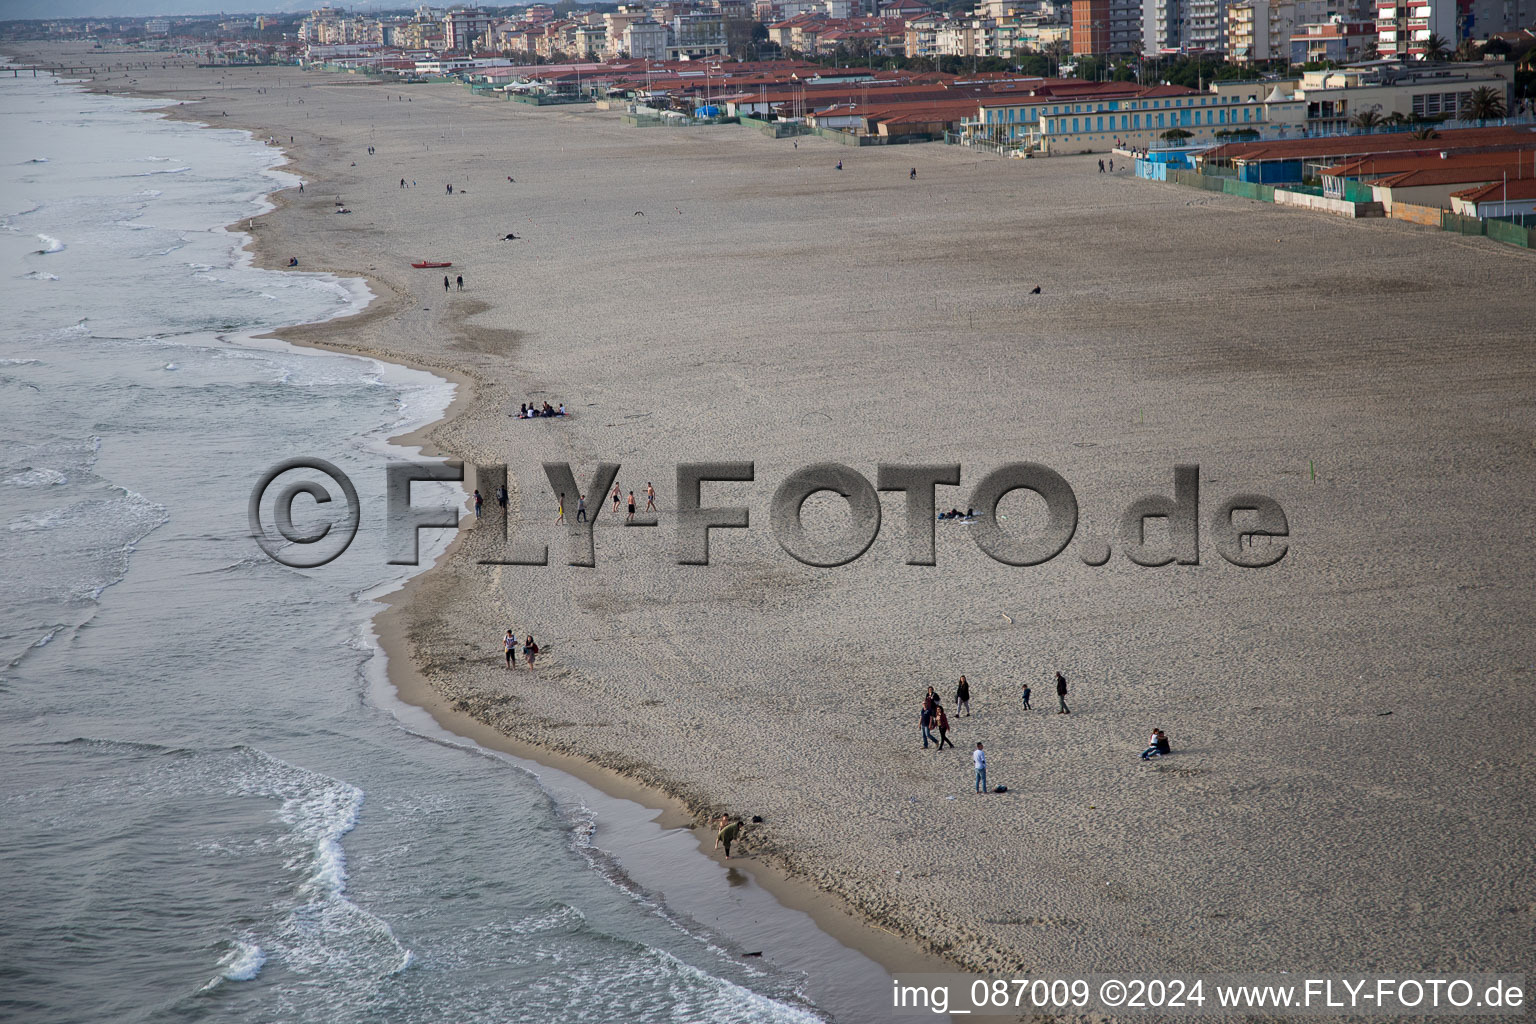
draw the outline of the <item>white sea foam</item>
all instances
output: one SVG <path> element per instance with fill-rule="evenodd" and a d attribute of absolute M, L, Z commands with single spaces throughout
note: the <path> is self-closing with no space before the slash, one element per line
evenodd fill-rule
<path fill-rule="evenodd" d="M 59 279 L 57 275 L 40 271 L 34 271 L 24 275 L 25 279 L 44 281 L 58 281 Z"/>
<path fill-rule="evenodd" d="M 32 488 L 61 485 L 68 482 L 68 475 L 48 467 L 30 469 L 7 478 L 6 483 L 17 487 Z"/>
<path fill-rule="evenodd" d="M 240 940 L 220 964 L 222 978 L 235 982 L 252 980 L 258 976 L 266 960 L 266 955 L 260 946 L 252 942 Z"/>
<path fill-rule="evenodd" d="M 136 194 L 140 196 L 152 198 L 161 196 L 164 193 L 160 190 L 154 189 L 144 189 L 137 192 Z"/>
<path fill-rule="evenodd" d="M 187 172 L 192 168 L 184 166 L 184 167 L 165 169 L 158 169 L 137 173 L 131 176 L 147 176 L 165 174 L 177 174 Z"/>
<path fill-rule="evenodd" d="M 39 233 L 35 236 L 44 244 L 44 248 L 37 251 L 42 254 L 52 254 L 63 250 L 67 246 L 60 240 L 46 234 Z"/>

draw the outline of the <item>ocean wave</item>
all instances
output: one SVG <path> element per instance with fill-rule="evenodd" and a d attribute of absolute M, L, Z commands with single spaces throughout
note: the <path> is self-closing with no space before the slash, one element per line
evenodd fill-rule
<path fill-rule="evenodd" d="M 51 254 L 59 252 L 66 248 L 65 243 L 55 237 L 45 234 L 39 233 L 35 236 L 44 244 L 44 248 L 36 251 L 39 254 Z"/>
<path fill-rule="evenodd" d="M 45 157 L 37 157 L 25 162 L 34 164 L 47 163 L 49 162 L 49 158 Z"/>
<path fill-rule="evenodd" d="M 193 168 L 186 166 L 169 169 L 158 169 L 142 172 L 138 172 L 130 176 L 138 177 L 165 174 L 176 174 L 189 171 Z"/>
<path fill-rule="evenodd" d="M 0 358 L 0 366 L 39 365 L 41 365 L 41 359 L 30 358 Z"/>
<path fill-rule="evenodd" d="M 43 281 L 58 281 L 59 279 L 57 275 L 40 271 L 34 271 L 24 275 L 24 279 Z"/>
<path fill-rule="evenodd" d="M 150 198 L 154 198 L 163 195 L 163 191 L 156 189 L 144 189 L 137 192 L 136 195 Z"/>
<path fill-rule="evenodd" d="M 66 484 L 69 478 L 64 472 L 44 467 L 27 469 L 6 479 L 5 483 L 18 487 L 29 488 L 36 488 Z"/>
<path fill-rule="evenodd" d="M 387 922 L 346 898 L 347 866 L 341 840 L 357 826 L 365 794 L 357 787 L 290 764 L 254 748 L 241 748 L 246 767 L 236 779 L 236 792 L 281 799 L 277 818 L 290 828 L 281 843 L 295 850 L 285 863 L 300 879 L 297 889 L 298 905 L 291 908 L 277 934 L 266 943 L 288 968 L 302 974 L 326 973 L 379 978 L 406 970 L 415 959 L 399 941 Z"/>
<path fill-rule="evenodd" d="M 508 925 L 505 931 L 518 935 L 529 935 L 560 931 L 573 931 L 586 926 L 586 917 L 580 909 L 572 905 L 561 903 L 545 912 Z"/>
<path fill-rule="evenodd" d="M 238 939 L 235 945 L 220 963 L 220 977 L 226 980 L 238 982 L 252 980 L 258 976 L 266 960 L 266 954 L 258 944 Z"/>

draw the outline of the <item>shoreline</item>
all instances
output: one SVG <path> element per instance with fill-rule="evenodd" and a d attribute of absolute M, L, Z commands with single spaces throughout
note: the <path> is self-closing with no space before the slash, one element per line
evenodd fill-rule
<path fill-rule="evenodd" d="M 878 964 L 883 971 L 935 973 L 958 969 L 901 935 L 862 918 L 845 905 L 828 905 L 825 892 L 777 864 L 748 852 L 727 862 L 709 848 L 714 829 L 684 798 L 582 757 L 518 740 L 460 708 L 432 686 L 415 662 L 402 620 L 418 591 L 433 582 L 433 575 L 465 542 L 470 532 L 463 520 L 451 540 L 425 567 L 379 596 L 364 598 L 382 607 L 371 619 L 373 638 L 385 665 L 385 681 L 401 705 L 424 713 L 451 738 L 568 776 L 613 801 L 637 804 L 660 832 L 686 831 L 698 857 L 747 874 L 782 910 L 803 915 L 835 943 Z M 387 446 L 418 449 L 425 458 L 456 458 L 433 442 L 435 433 L 477 406 L 480 381 L 460 369 L 327 339 L 321 335 L 395 317 L 406 300 L 393 285 L 374 273 L 354 268 L 300 266 L 300 271 L 361 280 L 371 297 L 357 310 L 248 335 L 253 340 L 271 340 L 294 346 L 378 361 L 431 374 L 454 385 L 453 397 L 438 417 L 382 440 Z M 262 198 L 269 209 L 222 227 L 243 239 L 236 251 L 245 255 L 251 266 L 268 270 L 286 269 L 284 257 L 264 246 L 263 223 L 291 212 L 294 188 L 277 182 Z M 110 92 L 89 79 L 73 79 L 83 91 L 169 103 L 145 111 L 201 127 L 241 131 L 260 143 L 256 129 L 228 125 L 179 110 L 181 102 L 150 91 L 120 88 Z M 817 981 L 807 971 L 807 995 L 822 1012 L 839 1011 L 833 1019 L 860 1019 L 860 1009 L 872 1003 L 852 1002 L 836 981 Z M 288 147 L 277 144 L 284 159 L 267 170 L 304 179 L 309 171 Z M 749 932 L 729 924 L 711 927 L 744 949 L 754 946 Z M 638 879 L 622 861 L 618 869 L 641 884 L 656 865 L 642 865 Z M 539 784 L 553 797 L 574 787 L 556 782 L 554 790 L 542 777 Z M 471 486 L 474 470 L 466 458 L 465 491 Z M 885 997 L 884 986 L 867 988 L 867 996 Z M 780 969 L 794 971 L 810 967 L 780 964 Z M 792 946 L 781 943 L 780 952 L 793 954 Z"/>

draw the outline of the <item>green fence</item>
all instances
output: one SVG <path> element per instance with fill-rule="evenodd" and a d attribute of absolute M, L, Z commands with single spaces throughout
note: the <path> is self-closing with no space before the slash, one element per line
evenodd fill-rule
<path fill-rule="evenodd" d="M 1484 222 L 1475 217 L 1469 217 L 1446 211 L 1442 213 L 1441 225 L 1443 230 L 1455 232 L 1465 235 L 1485 235 Z"/>
<path fill-rule="evenodd" d="M 1536 229 L 1526 227 L 1506 221 L 1491 219 L 1484 221 L 1486 236 L 1494 240 L 1527 248 L 1536 248 Z"/>
<path fill-rule="evenodd" d="M 1376 201 L 1373 187 L 1367 183 L 1346 179 L 1343 183 L 1343 198 L 1348 201 L 1355 202 L 1371 202 Z"/>

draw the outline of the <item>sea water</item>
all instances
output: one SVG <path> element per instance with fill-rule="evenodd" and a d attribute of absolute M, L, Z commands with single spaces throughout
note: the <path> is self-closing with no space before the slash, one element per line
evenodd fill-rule
<path fill-rule="evenodd" d="M 800 993 L 804 978 L 745 964 L 724 944 L 622 879 L 585 848 L 580 824 L 530 776 L 483 752 L 406 729 L 390 707 L 370 626 L 376 596 L 415 570 L 387 566 L 381 520 L 382 467 L 390 437 L 435 418 L 451 398 L 451 385 L 413 370 L 251 340 L 254 333 L 353 311 L 368 299 L 362 284 L 301 272 L 254 270 L 224 225 L 261 212 L 264 194 L 293 181 L 271 169 L 281 155 L 243 133 L 163 120 L 142 101 L 85 94 L 66 82 L 0 78 L 0 282 L 0 562 L 6 591 L 0 625 L 0 1018 L 30 1021 L 541 1022 L 767 1022 L 823 1019 Z M 262 469 L 293 454 L 325 457 L 352 476 L 366 513 L 353 547 L 326 568 L 300 573 L 265 558 L 249 537 L 245 503 Z"/>

